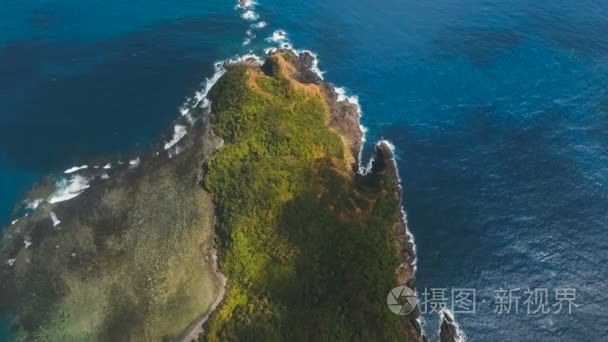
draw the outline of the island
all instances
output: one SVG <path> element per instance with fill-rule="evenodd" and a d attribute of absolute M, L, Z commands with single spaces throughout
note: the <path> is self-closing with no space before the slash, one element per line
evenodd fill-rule
<path fill-rule="evenodd" d="M 7 262 L 0 266 L 0 312 L 13 318 L 14 335 L 23 340 L 63 341 L 68 340 L 112 341 L 203 340 L 214 341 L 237 340 L 352 340 L 423 341 L 417 310 L 406 315 L 396 315 L 386 307 L 387 294 L 400 284 L 415 289 L 414 254 L 402 208 L 402 191 L 391 145 L 387 141 L 376 144 L 370 165 L 362 169 L 361 148 L 363 135 L 358 107 L 340 97 L 335 88 L 312 70 L 314 58 L 310 53 L 275 49 L 261 62 L 253 57 L 224 63 L 225 72 L 208 93 L 212 108 L 182 122 L 189 130 L 173 153 L 154 147 L 136 164 L 112 168 L 104 179 L 93 177 L 87 189 L 74 199 L 55 203 L 47 200 L 27 216 L 4 230 L 0 254 Z M 51 191 L 44 181 L 32 191 L 29 198 L 48 198 Z"/>

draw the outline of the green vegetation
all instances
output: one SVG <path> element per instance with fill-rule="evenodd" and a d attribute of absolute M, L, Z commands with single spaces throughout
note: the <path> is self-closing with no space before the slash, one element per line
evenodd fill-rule
<path fill-rule="evenodd" d="M 399 264 L 396 247 L 395 226 L 399 216 L 398 200 L 394 196 L 393 182 L 384 175 L 372 175 L 365 179 L 357 178 L 345 161 L 347 150 L 338 134 L 327 126 L 329 112 L 325 94 L 319 86 L 299 83 L 291 77 L 293 68 L 284 54 L 271 55 L 273 75 L 269 76 L 254 67 L 242 65 L 231 67 L 211 91 L 214 130 L 227 144 L 209 158 L 204 186 L 213 193 L 217 207 L 220 268 L 228 278 L 228 289 L 222 304 L 206 324 L 206 338 L 211 341 L 240 340 L 288 341 L 295 340 L 407 340 L 404 318 L 390 313 L 385 304 L 387 292 L 396 285 L 396 269 Z"/>
<path fill-rule="evenodd" d="M 136 170 L 114 170 L 109 180 L 96 180 L 78 199 L 53 205 L 47 203 L 9 229 L 17 239 L 15 265 L 0 264 L 0 314 L 12 313 L 22 340 L 57 341 L 147 341 L 175 340 L 209 311 L 221 288 L 212 257 L 214 214 L 217 221 L 217 245 L 221 269 L 229 280 L 222 304 L 207 321 L 203 338 L 213 341 L 250 340 L 278 341 L 407 340 L 406 318 L 392 314 L 385 305 L 387 292 L 397 284 L 397 229 L 399 205 L 391 172 L 359 176 L 351 170 L 352 154 L 340 135 L 328 126 L 330 109 L 325 87 L 297 82 L 289 53 L 270 56 L 272 76 L 264 74 L 258 67 L 242 64 L 231 66 L 210 92 L 213 105 L 213 130 L 226 144 L 211 155 L 219 141 L 200 120 L 185 138 L 186 148 L 172 160 L 165 156 L 148 156 Z M 48 214 L 52 209 L 62 221 L 59 229 L 53 228 Z M 25 232 L 32 235 L 32 247 L 23 249 L 22 239 Z M 12 245 L 6 235 L 3 246 Z"/>
<path fill-rule="evenodd" d="M 217 296 L 219 284 L 211 260 L 213 237 L 213 209 L 211 196 L 196 185 L 204 155 L 199 144 L 197 149 L 191 148 L 174 158 L 159 157 L 146 159 L 137 170 L 114 171 L 110 180 L 95 183 L 76 200 L 65 202 L 52 208 L 62 221 L 59 229 L 52 228 L 47 208 L 39 208 L 33 217 L 20 221 L 21 227 L 33 229 L 33 244 L 29 249 L 20 248 L 14 268 L 3 265 L 0 269 L 2 309 L 15 313 L 21 339 L 43 341 L 147 341 L 174 340 L 181 335 L 188 326 L 205 314 Z M 193 139 L 197 135 L 193 133 L 187 139 Z"/>

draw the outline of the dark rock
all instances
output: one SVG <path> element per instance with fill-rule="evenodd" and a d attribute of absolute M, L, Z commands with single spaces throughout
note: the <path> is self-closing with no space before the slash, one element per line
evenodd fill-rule
<path fill-rule="evenodd" d="M 393 189 L 395 198 L 397 199 L 399 207 L 403 209 L 402 196 L 402 189 L 399 180 L 397 166 L 394 159 L 394 155 L 392 150 L 387 142 L 379 142 L 376 146 L 372 164 L 369 174 L 359 176 L 359 181 L 364 183 L 365 186 L 378 187 Z M 413 289 L 416 285 L 414 265 L 415 259 L 414 246 L 408 234 L 408 229 L 406 220 L 404 214 L 400 216 L 394 227 L 394 231 L 396 235 L 398 253 L 401 263 L 397 270 L 398 283 Z M 420 317 L 420 311 L 418 307 L 407 316 L 408 321 L 407 328 L 411 341 L 426 341 L 426 337 L 422 333 L 421 327 L 417 319 Z M 387 188 L 385 182 L 392 182 Z"/>
<path fill-rule="evenodd" d="M 278 51 L 281 53 L 286 53 L 295 67 L 297 72 L 294 76 L 299 82 L 304 83 L 315 84 L 319 84 L 323 81 L 321 77 L 314 71 L 312 69 L 315 63 L 316 59 L 310 52 L 306 51 L 302 52 L 297 55 L 293 50 L 287 49 Z"/>
<path fill-rule="evenodd" d="M 453 318 L 450 313 L 446 311 L 443 311 L 440 313 L 441 321 L 439 336 L 441 342 L 458 342 L 462 341 L 462 337 L 459 334 L 459 330 L 455 323 Z"/>
<path fill-rule="evenodd" d="M 328 84 L 324 84 L 330 108 L 330 113 L 329 126 L 334 129 L 344 137 L 352 154 L 355 159 L 353 168 L 356 168 L 358 164 L 358 160 L 357 160 L 362 143 L 363 135 L 360 124 L 360 115 L 358 105 L 345 101 L 338 101 L 338 96 L 333 86 Z"/>

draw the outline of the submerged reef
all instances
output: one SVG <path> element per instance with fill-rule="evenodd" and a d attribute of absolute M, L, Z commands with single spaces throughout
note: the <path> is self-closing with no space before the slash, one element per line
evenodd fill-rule
<path fill-rule="evenodd" d="M 390 143 L 378 143 L 368 170 L 359 170 L 362 136 L 358 106 L 348 101 L 311 69 L 315 62 L 312 54 L 281 50 L 271 52 L 263 63 L 251 58 L 223 64 L 224 73 L 210 91 L 211 111 L 189 125 L 187 135 L 181 136 L 178 153 L 150 153 L 131 167 L 114 170 L 105 181 L 94 180 L 78 198 L 58 203 L 44 203 L 31 214 L 5 230 L 0 255 L 10 262 L 0 265 L 0 311 L 15 315 L 13 327 L 19 339 L 52 341 L 75 340 L 107 341 L 142 340 L 351 340 L 423 341 L 417 311 L 401 316 L 388 310 L 386 300 L 389 290 L 402 284 L 415 289 L 414 254 L 401 204 L 401 187 Z"/>
<path fill-rule="evenodd" d="M 44 203 L 32 213 L 6 229 L 2 244 L 2 256 L 14 262 L 0 265 L 0 291 L 2 312 L 16 315 L 12 328 L 18 340 L 61 341 L 153 341 L 179 338 L 186 328 L 209 311 L 222 285 L 220 275 L 216 274 L 213 244 L 214 210 L 211 196 L 198 185 L 204 160 L 222 141 L 214 137 L 208 126 L 201 120 L 186 138 L 184 151 L 176 156 L 150 154 L 137 167 L 107 168 L 109 179 L 95 179 L 78 198 L 54 204 Z M 30 246 L 24 246 L 23 240 L 30 241 Z"/>

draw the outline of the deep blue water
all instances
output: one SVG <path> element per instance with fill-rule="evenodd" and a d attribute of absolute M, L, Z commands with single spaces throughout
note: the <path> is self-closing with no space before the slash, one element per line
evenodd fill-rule
<path fill-rule="evenodd" d="M 471 341 L 603 341 L 608 318 L 604 309 L 608 304 L 608 231 L 608 3 L 590 0 L 488 1 L 478 0 L 294 1 L 260 0 L 255 11 L 269 24 L 248 47 L 241 46 L 248 25 L 228 1 L 164 1 L 153 4 L 142 1 L 24 1 L 3 0 L 0 9 L 0 222 L 10 222 L 12 207 L 36 179 L 50 172 L 57 172 L 93 156 L 143 149 L 167 131 L 180 105 L 212 71 L 212 61 L 270 45 L 263 40 L 276 29 L 285 29 L 293 45 L 317 52 L 327 80 L 346 87 L 361 100 L 369 143 L 384 137 L 395 143 L 404 189 L 405 206 L 418 251 L 418 288 L 476 288 L 477 314 L 455 314 L 459 323 Z M 525 288 L 576 288 L 577 305 L 572 314 L 494 314 L 494 290 Z M 427 334 L 438 330 L 434 313 L 425 316 Z"/>

